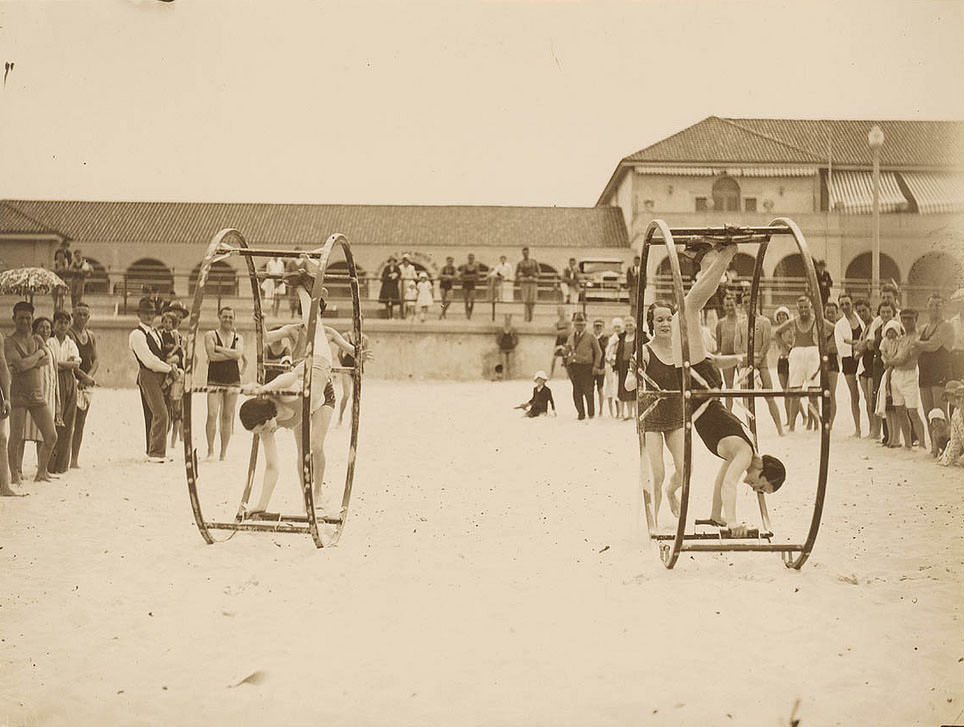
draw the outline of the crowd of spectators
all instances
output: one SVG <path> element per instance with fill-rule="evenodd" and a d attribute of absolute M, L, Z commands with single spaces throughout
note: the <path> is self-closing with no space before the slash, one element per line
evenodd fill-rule
<path fill-rule="evenodd" d="M 823 265 L 819 265 L 817 278 L 824 316 L 822 324 L 829 396 L 829 427 L 838 423 L 838 382 L 844 379 L 840 411 L 849 412 L 853 427 L 851 437 L 872 439 L 887 447 L 927 452 L 943 465 L 964 465 L 964 423 L 959 405 L 964 398 L 964 288 L 947 301 L 937 292 L 929 296 L 926 313 L 899 305 L 899 287 L 891 282 L 882 285 L 881 300 L 874 313 L 869 301 L 843 293 L 831 301 L 833 283 Z M 778 435 L 795 431 L 798 422 L 813 431 L 820 430 L 820 330 L 809 295 L 801 295 L 796 302 L 794 315 L 784 305 L 775 309 L 773 321 L 761 311 L 755 317 L 753 353 L 756 387 L 765 390 L 814 389 L 813 397 L 785 397 L 782 412 L 776 397 L 763 397 Z M 591 335 L 586 335 L 586 319 L 580 311 L 567 318 L 565 308 L 560 306 L 549 379 L 560 359 L 572 384 L 576 417 L 581 420 L 608 413 L 614 419 L 634 419 L 636 394 L 625 386 L 635 345 L 635 317 L 613 318 L 608 329 L 603 319 L 595 319 Z M 749 294 L 746 285 L 724 280 L 719 291 L 719 316 L 704 316 L 703 340 L 716 361 L 724 388 L 745 388 L 749 371 L 745 362 L 749 345 Z M 648 328 L 640 333 L 644 344 L 653 337 L 652 309 L 650 305 Z M 769 367 L 776 362 L 775 380 Z"/>

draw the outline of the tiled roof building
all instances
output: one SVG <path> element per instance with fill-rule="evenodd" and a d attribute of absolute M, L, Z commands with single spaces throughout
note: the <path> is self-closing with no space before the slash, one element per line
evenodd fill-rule
<path fill-rule="evenodd" d="M 651 218 L 687 225 L 764 224 L 776 216 L 789 216 L 800 225 L 815 256 L 826 259 L 832 278 L 861 293 L 858 281 L 869 277 L 872 240 L 873 156 L 867 134 L 875 124 L 884 132 L 884 144 L 879 148 L 882 275 L 919 289 L 964 286 L 964 121 L 885 121 L 727 118 L 712 116 L 621 159 L 596 204 L 621 209 L 634 247 Z M 802 265 L 787 241 L 772 245 L 763 270 L 770 276 L 794 278 L 802 275 Z M 651 272 L 665 270 L 665 258 L 656 254 Z M 752 260 L 744 256 L 742 264 L 746 268 Z"/>

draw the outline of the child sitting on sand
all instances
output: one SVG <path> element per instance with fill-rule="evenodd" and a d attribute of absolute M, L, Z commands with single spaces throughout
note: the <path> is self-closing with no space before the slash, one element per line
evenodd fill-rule
<path fill-rule="evenodd" d="M 534 375 L 535 386 L 530 400 L 519 405 L 515 408 L 526 410 L 523 416 L 531 418 L 539 416 L 544 416 L 548 414 L 548 406 L 552 407 L 553 417 L 557 414 L 551 390 L 546 385 L 547 378 L 545 372 L 541 370 Z"/>

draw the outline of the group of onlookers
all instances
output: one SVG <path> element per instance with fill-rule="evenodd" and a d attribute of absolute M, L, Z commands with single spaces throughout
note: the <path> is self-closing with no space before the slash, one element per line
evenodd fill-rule
<path fill-rule="evenodd" d="M 37 459 L 34 481 L 49 481 L 59 477 L 70 469 L 79 467 L 79 457 L 96 374 L 99 365 L 95 336 L 87 329 L 90 313 L 88 305 L 79 301 L 71 313 L 61 310 L 55 311 L 52 317 L 36 316 L 33 303 L 21 301 L 13 306 L 14 332 L 2 339 L 2 353 L 0 357 L 0 434 L 0 449 L 5 450 L 5 463 L 0 469 L 0 495 L 19 495 L 9 485 L 22 483 L 24 453 L 27 442 L 35 442 Z M 9 414 L 9 434 L 5 420 Z"/>
<path fill-rule="evenodd" d="M 956 402 L 964 393 L 964 293 L 956 293 L 947 312 L 944 298 L 935 292 L 928 299 L 926 315 L 911 308 L 899 308 L 897 285 L 889 283 L 882 286 L 880 303 L 875 312 L 868 301 L 842 292 L 836 301 L 829 300 L 832 282 L 826 274 L 817 276 L 824 313 L 823 329 L 829 390 L 829 422 L 832 427 L 837 415 L 837 387 L 841 374 L 845 379 L 854 437 L 878 438 L 884 446 L 927 449 L 944 464 L 964 464 L 957 445 L 948 447 L 953 432 L 964 430 Z M 574 403 L 579 420 L 607 411 L 615 418 L 631 418 L 635 415 L 636 393 L 625 386 L 638 333 L 645 344 L 653 334 L 652 305 L 648 313 L 647 330 L 637 333 L 634 318 L 614 318 L 608 331 L 603 320 L 595 319 L 591 332 L 586 331 L 586 319 L 579 311 L 570 318 L 566 308 L 559 306 L 555 345 L 548 376 L 550 381 L 560 360 L 572 384 Z M 810 397 L 785 397 L 781 407 L 775 397 L 763 397 L 778 434 L 794 430 L 800 421 L 810 430 L 820 429 L 819 393 L 821 365 L 818 337 L 820 329 L 810 296 L 800 295 L 793 315 L 785 305 L 777 308 L 772 321 L 762 313 L 756 315 L 753 336 L 755 387 L 762 390 L 815 389 Z M 749 294 L 737 285 L 722 292 L 719 314 L 712 326 L 703 328 L 703 340 L 716 361 L 727 361 L 719 367 L 724 388 L 747 388 L 748 366 L 732 364 L 740 354 L 745 359 L 749 345 Z M 778 387 L 774 386 L 770 365 L 775 358 Z M 865 416 L 869 426 L 865 431 L 861 423 Z M 732 398 L 723 402 L 732 409 Z"/>
<path fill-rule="evenodd" d="M 514 285 L 518 283 L 523 304 L 525 321 L 533 321 L 540 270 L 538 262 L 530 257 L 529 247 L 522 249 L 522 258 L 514 269 L 505 256 L 500 256 L 499 263 L 488 270 L 478 262 L 473 253 L 468 253 L 466 262 L 456 268 L 454 257 L 448 256 L 438 275 L 438 302 L 440 306 L 438 319 L 446 319 L 457 285 L 461 292 L 466 320 L 471 320 L 474 311 L 478 289 L 485 284 L 489 286 L 489 299 L 493 303 L 514 301 Z M 386 318 L 416 319 L 424 322 L 436 303 L 435 283 L 426 269 L 417 267 L 408 253 L 403 253 L 400 262 L 393 254 L 381 272 L 379 300 L 384 306 Z"/>

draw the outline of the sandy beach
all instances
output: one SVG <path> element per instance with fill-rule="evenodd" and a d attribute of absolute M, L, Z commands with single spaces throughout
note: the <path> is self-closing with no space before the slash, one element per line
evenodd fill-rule
<path fill-rule="evenodd" d="M 0 724 L 7 725 L 726 725 L 830 725 L 933 725 L 962 722 L 964 705 L 964 471 L 940 469 L 926 454 L 885 451 L 874 442 L 850 439 L 846 410 L 832 436 L 829 488 L 822 526 L 810 560 L 800 572 L 785 569 L 777 554 L 684 554 L 673 571 L 665 570 L 646 539 L 633 504 L 639 465 L 635 432 L 627 421 L 576 422 L 567 382 L 552 381 L 560 416 L 524 421 L 511 407 L 529 397 L 531 383 L 400 383 L 365 380 L 355 488 L 347 525 L 338 547 L 317 550 L 306 535 L 243 533 L 210 547 L 203 542 L 192 519 L 180 449 L 166 466 L 143 463 L 143 424 L 137 390 L 97 390 L 79 470 L 51 484 L 25 483 L 29 498 L 0 500 Z M 768 502 L 777 542 L 802 538 L 808 525 L 816 482 L 817 436 L 803 431 L 779 440 L 762 406 L 762 448 L 786 460 L 790 479 Z M 246 469 L 251 437 L 238 427 L 225 463 L 201 463 L 201 487 L 208 517 L 234 512 Z M 696 440 L 691 516 L 706 516 L 716 461 Z M 282 435 L 283 474 L 272 505 L 289 513 L 302 507 L 289 438 Z M 329 434 L 329 488 L 336 489 L 347 453 L 347 426 Z M 758 524 L 756 506 L 745 492 L 738 507 L 748 523 Z M 197 426 L 205 407 L 197 396 Z M 32 452 L 24 469 L 32 477 Z"/>

